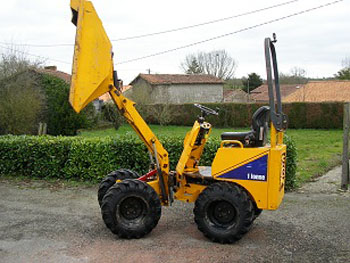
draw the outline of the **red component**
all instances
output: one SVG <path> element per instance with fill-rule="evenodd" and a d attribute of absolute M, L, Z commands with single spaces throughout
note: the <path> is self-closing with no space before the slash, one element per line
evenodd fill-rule
<path fill-rule="evenodd" d="M 155 175 L 156 173 L 157 175 L 157 170 L 153 170 L 144 175 L 138 178 L 138 180 L 146 182 L 148 178 Z"/>

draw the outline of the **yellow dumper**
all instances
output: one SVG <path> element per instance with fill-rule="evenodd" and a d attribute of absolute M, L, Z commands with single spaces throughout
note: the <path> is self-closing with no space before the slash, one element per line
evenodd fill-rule
<path fill-rule="evenodd" d="M 202 112 L 184 139 L 184 148 L 175 171 L 169 171 L 168 153 L 135 108 L 135 103 L 127 98 L 121 93 L 120 84 L 113 66 L 113 55 L 111 43 L 91 2 L 84 0 L 71 0 L 71 7 L 73 14 L 72 22 L 76 25 L 76 35 L 70 94 L 69 100 L 75 111 L 79 112 L 91 101 L 108 92 L 112 98 L 120 112 L 145 144 L 150 154 L 151 170 L 141 177 L 132 170 L 122 169 L 112 172 L 101 182 L 98 193 L 98 200 L 100 204 L 103 219 L 107 227 L 121 238 L 139 238 L 149 233 L 157 224 L 160 218 L 162 205 L 168 206 L 175 200 L 186 202 L 194 202 L 194 218 L 199 230 L 212 241 L 223 243 L 231 243 L 241 238 L 251 227 L 254 220 L 263 209 L 276 210 L 283 199 L 286 166 L 286 146 L 283 142 L 283 134 L 287 125 L 287 118 L 282 112 L 274 39 L 266 38 L 265 43 L 266 66 L 270 100 L 269 107 L 265 106 L 258 109 L 252 117 L 252 130 L 245 132 L 226 132 L 221 135 L 222 141 L 211 167 L 199 166 L 200 158 L 212 127 L 206 120 L 207 115 L 218 115 L 217 111 L 201 105 L 194 104 Z M 267 144 L 267 131 L 270 123 L 270 144 Z"/>

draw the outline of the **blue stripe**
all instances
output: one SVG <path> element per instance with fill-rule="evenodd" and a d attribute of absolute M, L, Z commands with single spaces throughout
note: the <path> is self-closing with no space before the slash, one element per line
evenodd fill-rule
<path fill-rule="evenodd" d="M 261 157 L 242 166 L 241 166 L 222 175 L 218 176 L 218 178 L 222 178 L 235 179 L 241 180 L 262 181 L 267 181 L 267 163 L 268 155 L 265 155 Z"/>

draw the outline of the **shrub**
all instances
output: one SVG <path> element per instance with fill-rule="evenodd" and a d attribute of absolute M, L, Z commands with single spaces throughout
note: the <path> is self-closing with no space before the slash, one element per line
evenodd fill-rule
<path fill-rule="evenodd" d="M 7 78 L 0 79 L 0 134 L 37 134 L 39 122 L 46 122 L 48 135 L 75 135 L 78 129 L 89 128 L 97 122 L 97 115 L 92 104 L 88 105 L 79 115 L 73 110 L 68 101 L 69 91 L 69 85 L 63 80 L 50 75 L 39 73 L 38 69 L 27 66 L 24 71 L 15 73 Z M 0 76 L 4 74 L 0 70 Z M 2 64 L 0 63 L 0 69 Z"/>
<path fill-rule="evenodd" d="M 28 59 L 19 51 L 12 47 L 9 47 L 9 52 L 0 54 L 0 134 L 36 134 L 37 130 L 37 126 L 41 119 L 43 110 L 45 106 L 45 97 L 41 89 L 37 88 L 39 82 L 37 77 L 29 73 L 35 69 L 38 68 L 39 62 L 33 62 Z"/>
<path fill-rule="evenodd" d="M 173 122 L 173 120 L 177 118 L 177 113 L 173 106 L 169 104 L 160 104 L 149 106 L 151 105 L 145 105 L 141 104 L 137 106 L 138 111 L 141 113 L 143 118 L 146 119 L 151 120 L 151 122 L 164 126 L 168 125 Z"/>
<path fill-rule="evenodd" d="M 78 130 L 78 129 L 87 128 L 91 127 L 97 121 L 94 108 L 92 104 L 90 104 L 79 114 L 76 113 L 70 105 L 68 100 L 70 87 L 65 81 L 59 78 L 46 74 L 41 74 L 41 84 L 45 93 L 47 97 L 47 110 L 45 116 L 47 123 L 47 128 L 48 134 L 53 135 L 76 135 Z"/>
<path fill-rule="evenodd" d="M 116 105 L 112 102 L 106 102 L 108 103 L 104 103 L 101 110 L 103 120 L 109 122 L 111 122 L 113 126 L 117 131 L 119 128 L 125 121 L 124 119 L 119 112 Z"/>
<path fill-rule="evenodd" d="M 296 177 L 297 163 L 297 149 L 295 143 L 292 139 L 292 138 L 285 134 L 284 138 L 284 142 L 287 146 L 287 152 L 286 169 L 286 173 L 285 186 L 287 190 L 293 189 L 298 186 L 297 185 Z"/>
<path fill-rule="evenodd" d="M 42 119 L 46 101 L 45 96 L 41 89 L 37 87 L 39 82 L 37 78 L 28 72 L 24 72 L 20 74 L 0 80 L 0 134 L 13 134 L 17 135 L 22 134 L 37 134 L 38 124 Z"/>
<path fill-rule="evenodd" d="M 133 136 L 125 136 L 114 138 L 109 137 L 103 138 L 63 137 L 42 136 L 38 137 L 32 136 L 9 136 L 0 136 L 0 175 L 15 175 L 30 176 L 42 178 L 59 178 L 98 182 L 109 172 L 121 168 L 127 168 L 132 169 L 142 174 L 148 171 L 149 159 L 146 147 L 141 141 Z M 170 169 L 174 170 L 182 152 L 183 146 L 183 137 L 161 137 L 160 140 L 169 153 L 170 165 Z M 289 190 L 295 186 L 296 150 L 293 140 L 286 138 L 287 148 L 287 157 L 286 186 Z M 215 155 L 220 143 L 219 139 L 209 139 L 201 159 L 200 165 L 210 166 Z"/>

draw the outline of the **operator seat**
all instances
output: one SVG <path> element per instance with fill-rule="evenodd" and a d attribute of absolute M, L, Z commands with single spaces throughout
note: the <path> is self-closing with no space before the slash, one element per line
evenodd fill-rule
<path fill-rule="evenodd" d="M 252 117 L 252 122 L 251 131 L 243 132 L 225 132 L 221 134 L 221 140 L 237 140 L 241 142 L 246 147 L 261 147 L 265 145 L 267 141 L 267 137 L 268 121 L 269 117 L 270 107 L 266 106 L 263 106 L 256 110 Z"/>

